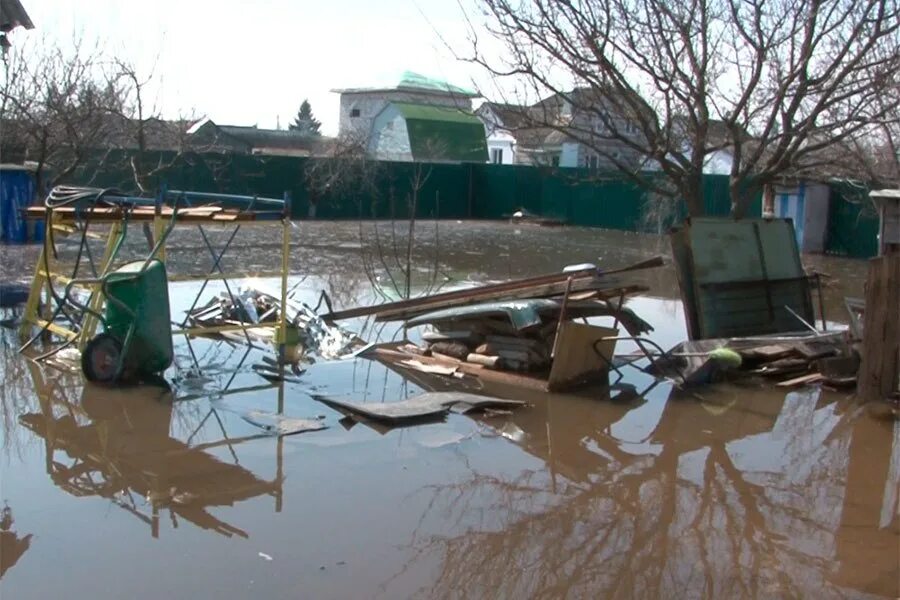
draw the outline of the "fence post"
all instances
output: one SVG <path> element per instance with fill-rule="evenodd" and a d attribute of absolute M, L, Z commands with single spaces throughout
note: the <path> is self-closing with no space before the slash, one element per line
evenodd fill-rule
<path fill-rule="evenodd" d="M 862 359 L 858 381 L 859 396 L 865 400 L 885 399 L 897 390 L 900 373 L 900 254 L 893 254 L 869 260 L 865 297 L 865 311 L 862 348 Z"/>
<path fill-rule="evenodd" d="M 467 216 L 468 220 L 473 218 L 473 191 L 474 184 L 473 180 L 474 170 L 474 165 L 470 163 L 468 166 L 468 178 L 467 201 Z"/>

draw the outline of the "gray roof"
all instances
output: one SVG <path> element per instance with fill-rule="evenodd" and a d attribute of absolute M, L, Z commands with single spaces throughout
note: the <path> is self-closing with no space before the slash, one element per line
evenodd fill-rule
<path fill-rule="evenodd" d="M 322 156 L 329 153 L 334 143 L 334 138 L 322 136 L 312 136 L 297 131 L 265 129 L 254 126 L 219 125 L 209 119 L 203 119 L 195 124 L 186 132 L 190 135 L 199 134 L 197 140 L 216 146 L 237 148 L 241 151 L 274 154 Z"/>
<path fill-rule="evenodd" d="M 256 127 L 245 126 L 219 125 L 218 128 L 223 132 L 242 141 L 255 148 L 265 147 L 270 148 L 293 149 L 312 149 L 321 140 L 321 136 L 312 136 L 292 130 L 283 130 L 261 129 Z"/>
<path fill-rule="evenodd" d="M 489 110 L 498 118 L 501 126 L 505 129 L 516 129 L 528 124 L 529 119 L 528 106 L 524 106 L 505 103 L 485 102 L 477 109 L 479 113 Z"/>
<path fill-rule="evenodd" d="M 18 26 L 28 29 L 33 29 L 34 26 L 30 18 L 19 0 L 0 0 L 0 31 L 4 32 L 8 32 Z"/>

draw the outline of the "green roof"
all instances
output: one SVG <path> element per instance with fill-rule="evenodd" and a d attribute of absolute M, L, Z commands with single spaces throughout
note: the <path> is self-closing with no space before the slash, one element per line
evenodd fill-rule
<path fill-rule="evenodd" d="M 403 90 L 407 90 L 427 92 L 433 92 L 445 95 L 449 94 L 467 98 L 479 98 L 479 93 L 470 89 L 454 85 L 442 80 L 428 77 L 409 71 L 404 71 L 399 78 L 393 78 L 384 81 L 380 84 L 354 88 L 338 88 L 331 91 L 341 93 L 361 93 L 384 92 Z"/>
<path fill-rule="evenodd" d="M 393 102 L 392 104 L 397 107 L 401 114 L 408 120 L 412 119 L 477 124 L 481 125 L 481 121 L 473 114 L 455 108 L 411 103 Z"/>
<path fill-rule="evenodd" d="M 397 87 L 400 88 L 409 88 L 438 91 L 443 92 L 449 92 L 461 95 L 477 97 L 478 95 L 475 91 L 450 84 L 445 81 L 431 78 L 409 71 L 405 71 L 402 75 Z"/>
<path fill-rule="evenodd" d="M 484 126 L 478 118 L 471 114 L 454 108 L 395 102 L 393 104 L 404 118 L 406 122 L 411 151 L 414 160 L 444 160 L 474 162 L 485 162 L 487 158 L 487 148 Z"/>

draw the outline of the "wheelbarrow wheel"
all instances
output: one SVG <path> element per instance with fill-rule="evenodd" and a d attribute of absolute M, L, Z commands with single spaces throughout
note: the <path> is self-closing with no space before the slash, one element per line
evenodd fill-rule
<path fill-rule="evenodd" d="M 89 381 L 99 383 L 111 383 L 117 380 L 119 374 L 118 369 L 123 350 L 121 342 L 115 337 L 107 333 L 101 333 L 94 337 L 86 346 L 82 354 L 81 360 L 83 373 Z"/>

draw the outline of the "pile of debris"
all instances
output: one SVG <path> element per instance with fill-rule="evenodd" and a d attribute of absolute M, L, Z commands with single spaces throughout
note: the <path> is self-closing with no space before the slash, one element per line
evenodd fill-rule
<path fill-rule="evenodd" d="M 329 321 L 373 315 L 377 321 L 405 321 L 407 328 L 431 326 L 421 337 L 421 345 L 407 342 L 381 344 L 372 351 L 375 357 L 390 366 L 442 376 L 472 375 L 477 378 L 548 391 L 569 388 L 605 373 L 611 361 L 620 324 L 633 338 L 653 329 L 624 305 L 626 296 L 647 291 L 646 287 L 625 278 L 626 272 L 657 267 L 664 264 L 660 256 L 618 269 L 602 270 L 591 264 L 576 265 L 558 273 L 486 285 L 374 306 L 352 308 L 323 315 Z M 612 328 L 587 324 L 587 317 L 611 316 Z"/>
<path fill-rule="evenodd" d="M 430 325 L 433 329 L 422 334 L 423 345 L 409 344 L 402 345 L 399 350 L 451 361 L 456 360 L 482 365 L 488 368 L 508 371 L 531 372 L 549 369 L 555 349 L 559 342 L 562 325 L 560 321 L 616 314 L 620 321 L 627 320 L 634 330 L 642 333 L 652 328 L 627 308 L 617 310 L 605 301 L 586 301 L 570 302 L 565 306 L 563 300 L 549 299 L 529 299 L 517 301 L 487 303 L 427 313 L 407 321 L 407 327 Z M 597 356 L 598 365 L 604 366 L 603 357 Z"/>
<path fill-rule="evenodd" d="M 232 342 L 243 343 L 261 342 L 274 343 L 277 330 L 275 326 L 281 319 L 281 301 L 274 293 L 259 287 L 242 287 L 236 295 L 223 292 L 205 305 L 188 312 L 187 321 L 194 328 L 210 328 L 209 336 L 220 337 Z M 327 323 L 307 304 L 293 300 L 289 294 L 287 304 L 288 341 L 295 339 L 300 351 L 299 358 L 311 362 L 317 357 L 330 360 L 353 354 L 365 346 L 365 342 L 355 334 L 339 326 Z M 240 328 L 232 331 L 221 331 L 217 329 L 230 325 Z"/>
<path fill-rule="evenodd" d="M 424 345 L 406 344 L 401 349 L 412 353 L 441 358 L 462 360 L 492 368 L 514 371 L 530 371 L 548 366 L 551 358 L 552 342 L 556 328 L 552 322 L 539 329 L 532 335 L 493 335 L 487 332 L 492 329 L 493 323 L 487 321 L 483 323 L 471 323 L 468 330 L 433 331 L 423 334 Z"/>
<path fill-rule="evenodd" d="M 661 372 L 674 377 L 687 385 L 700 385 L 721 380 L 757 376 L 777 381 L 776 386 L 785 387 L 819 382 L 834 387 L 846 387 L 855 385 L 859 359 L 847 332 L 819 333 L 810 332 L 793 335 L 777 335 L 746 338 L 714 339 L 688 341 L 678 345 L 655 362 L 656 366 Z"/>

